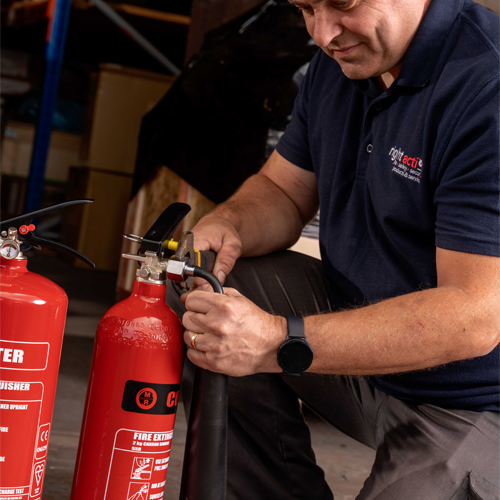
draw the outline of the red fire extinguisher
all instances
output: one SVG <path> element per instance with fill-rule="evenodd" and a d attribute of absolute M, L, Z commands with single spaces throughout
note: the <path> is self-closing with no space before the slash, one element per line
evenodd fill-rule
<path fill-rule="evenodd" d="M 125 235 L 141 244 L 137 255 L 124 254 L 123 257 L 139 261 L 141 265 L 130 296 L 112 307 L 102 318 L 97 330 L 73 484 L 71 500 L 151 500 L 163 498 L 181 379 L 184 356 L 183 329 L 177 316 L 165 302 L 167 274 L 179 281 L 185 281 L 190 269 L 195 269 L 189 263 L 199 260 L 192 246 L 192 233 L 183 233 L 178 244 L 170 240 L 175 230 L 190 209 L 187 204 L 175 203 L 167 208 L 144 237 Z M 167 256 L 167 249 L 177 251 L 171 260 Z"/>
<path fill-rule="evenodd" d="M 70 247 L 34 236 L 32 220 L 70 205 L 92 202 L 94 200 L 75 200 L 28 213 L 0 223 L 0 498 L 31 500 L 41 500 L 45 472 L 51 424 L 68 301 L 66 293 L 55 283 L 27 269 L 27 260 L 22 251 L 26 247 L 47 246 L 79 257 L 93 267 L 93 263 Z"/>

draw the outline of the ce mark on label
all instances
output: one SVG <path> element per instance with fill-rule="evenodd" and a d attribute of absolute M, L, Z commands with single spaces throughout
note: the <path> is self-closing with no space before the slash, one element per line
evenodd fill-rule
<path fill-rule="evenodd" d="M 38 438 L 36 451 L 35 460 L 39 460 L 45 458 L 47 454 L 48 445 L 49 441 L 50 429 L 50 422 L 39 427 Z"/>

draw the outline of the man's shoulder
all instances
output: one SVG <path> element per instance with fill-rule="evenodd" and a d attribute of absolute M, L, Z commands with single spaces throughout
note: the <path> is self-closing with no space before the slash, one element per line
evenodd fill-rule
<path fill-rule="evenodd" d="M 487 69 L 494 74 L 498 74 L 500 67 L 500 54 L 499 50 L 500 42 L 500 17 L 487 9 L 471 0 L 467 0 L 459 13 L 458 18 L 460 25 L 460 31 L 456 40 L 454 53 L 461 53 L 464 57 L 463 62 L 472 66 L 478 63 L 484 66 L 490 60 L 491 66 Z"/>
<path fill-rule="evenodd" d="M 495 13 L 489 10 L 472 0 L 467 0 L 459 13 L 460 18 L 472 29 L 477 37 L 490 47 L 491 51 L 498 57 L 500 40 L 500 17 Z"/>
<path fill-rule="evenodd" d="M 461 108 L 472 104 L 475 98 L 486 92 L 492 100 L 498 91 L 500 68 L 499 38 L 500 30 L 499 16 L 472 1 L 466 0 L 463 7 L 459 12 L 455 22 L 446 40 L 434 74 L 434 80 L 436 84 L 434 96 L 438 98 L 440 90 L 447 94 L 446 100 Z"/>

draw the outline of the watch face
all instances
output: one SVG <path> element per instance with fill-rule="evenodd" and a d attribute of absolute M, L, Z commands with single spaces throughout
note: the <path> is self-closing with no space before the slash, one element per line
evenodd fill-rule
<path fill-rule="evenodd" d="M 313 352 L 311 347 L 304 339 L 288 339 L 280 348 L 278 352 L 278 363 L 283 370 L 289 373 L 296 374 L 301 374 L 310 367 L 313 359 Z"/>

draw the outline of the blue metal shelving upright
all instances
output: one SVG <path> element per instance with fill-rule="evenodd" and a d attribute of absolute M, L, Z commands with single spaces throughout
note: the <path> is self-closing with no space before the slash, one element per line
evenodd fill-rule
<path fill-rule="evenodd" d="M 45 54 L 46 63 L 43 89 L 35 135 L 27 187 L 24 202 L 24 212 L 35 210 L 41 206 L 46 164 L 49 149 L 53 118 L 57 97 L 61 67 L 65 49 L 67 30 L 69 22 L 71 7 L 71 0 L 55 0 L 54 9 L 49 23 Z"/>

